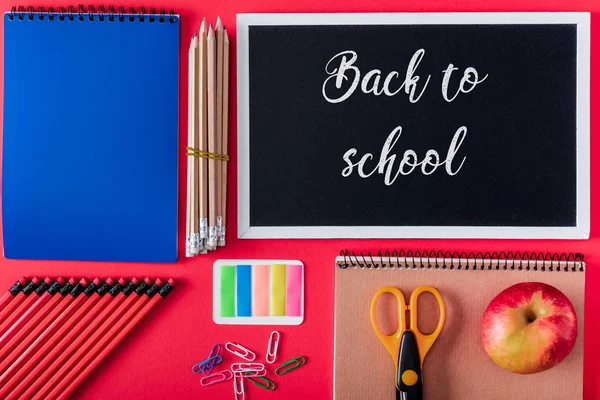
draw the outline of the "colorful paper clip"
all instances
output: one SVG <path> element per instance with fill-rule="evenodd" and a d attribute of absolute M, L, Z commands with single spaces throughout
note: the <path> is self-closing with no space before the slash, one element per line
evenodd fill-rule
<path fill-rule="evenodd" d="M 266 355 L 266 361 L 271 364 L 273 364 L 276 360 L 279 342 L 280 336 L 279 332 L 275 331 L 273 331 L 270 336 Z M 276 334 L 276 339 L 274 345 L 273 343 L 273 339 Z"/>
<path fill-rule="evenodd" d="M 214 366 L 222 362 L 222 358 L 219 354 L 220 350 L 220 344 L 216 344 L 212 347 L 207 359 L 200 362 L 192 367 L 192 372 L 196 374 L 200 373 L 204 373 L 206 375 L 210 375 Z"/>
<path fill-rule="evenodd" d="M 299 356 L 295 358 L 285 362 L 282 365 L 275 369 L 275 374 L 279 376 L 283 375 L 289 372 L 302 366 L 306 363 L 306 360 L 304 356 Z"/>
<path fill-rule="evenodd" d="M 236 400 L 245 400 L 244 383 L 243 375 L 235 373 L 233 377 L 233 381 L 235 397 Z M 239 383 L 239 389 L 238 386 L 238 381 Z M 241 397 L 237 397 L 240 396 L 241 394 Z"/>
<path fill-rule="evenodd" d="M 275 383 L 266 378 L 262 377 L 257 378 L 259 379 L 254 379 L 250 377 L 247 377 L 247 379 L 257 386 L 270 391 L 273 391 L 276 387 Z M 261 381 L 263 382 L 258 382 Z"/>
<path fill-rule="evenodd" d="M 233 363 L 230 368 L 232 372 L 258 372 L 265 371 L 265 367 L 264 364 L 258 363 Z"/>
<path fill-rule="evenodd" d="M 223 382 L 233 378 L 233 374 L 232 372 L 228 370 L 223 370 L 225 371 L 218 372 L 204 377 L 200 379 L 200 382 L 202 386 L 207 386 L 221 382 Z"/>
<path fill-rule="evenodd" d="M 192 372 L 196 374 L 203 373 L 206 375 L 210 374 L 214 366 L 222 361 L 222 357 L 219 355 L 215 355 L 194 365 L 192 368 Z"/>
<path fill-rule="evenodd" d="M 255 360 L 256 356 L 253 352 L 238 344 L 230 343 L 232 342 L 227 342 L 224 348 L 233 354 L 236 355 L 245 360 L 250 361 L 251 361 Z M 237 351 L 240 350 L 244 352 L 242 353 Z M 228 347 L 228 346 L 233 347 L 233 349 Z"/>

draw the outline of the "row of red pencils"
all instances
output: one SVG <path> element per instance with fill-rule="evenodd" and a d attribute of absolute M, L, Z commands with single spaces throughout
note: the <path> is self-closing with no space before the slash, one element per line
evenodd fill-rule
<path fill-rule="evenodd" d="M 167 281 L 135 278 L 128 280 L 121 278 L 117 281 L 110 278 L 103 280 L 97 278 L 92 281 L 81 279 L 46 278 L 42 281 L 35 277 L 30 279 L 20 278 L 0 299 L 0 399 L 67 399 L 97 367 L 157 305 L 175 286 L 173 278 Z"/>

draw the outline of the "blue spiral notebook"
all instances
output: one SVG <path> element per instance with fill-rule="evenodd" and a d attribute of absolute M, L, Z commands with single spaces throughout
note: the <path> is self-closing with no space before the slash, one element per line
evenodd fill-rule
<path fill-rule="evenodd" d="M 177 258 L 179 59 L 180 20 L 178 15 L 160 10 L 80 7 L 55 9 L 18 8 L 4 14 L 4 76 L 2 174 L 2 225 L 4 256 L 9 259 L 112 261 L 133 262 L 175 262 Z"/>

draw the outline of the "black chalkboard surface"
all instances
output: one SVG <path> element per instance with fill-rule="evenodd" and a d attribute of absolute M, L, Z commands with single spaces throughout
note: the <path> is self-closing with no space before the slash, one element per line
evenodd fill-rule
<path fill-rule="evenodd" d="M 237 19 L 239 219 L 238 236 L 242 238 L 564 238 L 586 239 L 589 235 L 589 13 L 480 13 L 433 14 L 240 14 Z"/>

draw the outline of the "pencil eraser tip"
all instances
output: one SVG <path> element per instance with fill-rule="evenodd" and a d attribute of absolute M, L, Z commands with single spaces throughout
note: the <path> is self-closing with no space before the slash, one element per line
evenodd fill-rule
<path fill-rule="evenodd" d="M 72 277 L 71 277 L 68 282 L 69 282 L 69 284 L 73 286 L 76 285 L 77 281 Z"/>
<path fill-rule="evenodd" d="M 48 277 L 47 276 L 44 280 L 44 282 L 48 284 L 49 285 L 53 283 L 53 282 L 52 278 Z"/>
<path fill-rule="evenodd" d="M 118 283 L 122 286 L 124 286 L 126 284 L 126 280 L 122 277 L 120 279 L 119 277 Z"/>
<path fill-rule="evenodd" d="M 40 282 L 40 280 L 36 277 L 34 277 L 30 280 L 36 285 L 38 285 Z"/>
<path fill-rule="evenodd" d="M 95 278 L 93 281 L 93 283 L 97 286 L 101 284 L 101 280 L 99 278 Z"/>
<path fill-rule="evenodd" d="M 19 280 L 19 281 L 22 285 L 26 285 L 28 281 L 25 277 L 21 277 Z"/>
<path fill-rule="evenodd" d="M 171 286 L 175 286 L 176 284 L 175 280 L 173 278 L 169 278 L 168 282 Z"/>
<path fill-rule="evenodd" d="M 143 280 L 149 285 L 151 285 L 153 283 L 151 279 L 148 277 L 147 277 Z"/>
<path fill-rule="evenodd" d="M 157 284 L 155 285 L 162 286 L 164 282 L 159 278 L 157 278 L 155 282 Z"/>
<path fill-rule="evenodd" d="M 131 280 L 132 283 L 137 286 L 139 284 L 139 280 L 135 277 L 134 276 Z"/>
<path fill-rule="evenodd" d="M 60 285 L 62 285 L 66 282 L 65 281 L 63 277 L 59 277 L 58 276 L 57 281 Z"/>
<path fill-rule="evenodd" d="M 86 278 L 82 278 L 79 282 L 82 286 L 87 286 L 88 284 L 88 280 Z"/>
<path fill-rule="evenodd" d="M 111 286 L 114 285 L 115 281 L 112 278 L 108 277 L 110 278 L 106 279 L 106 283 Z"/>

